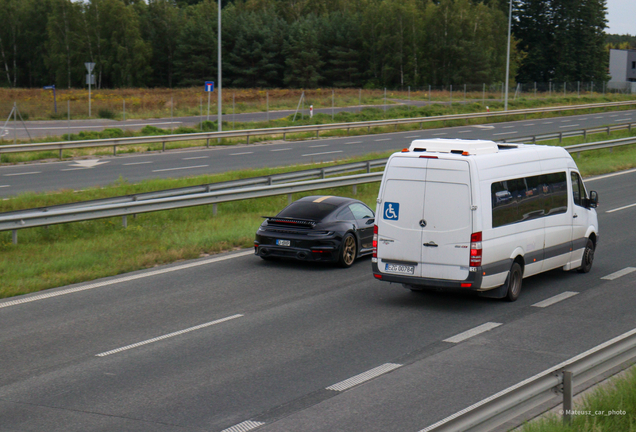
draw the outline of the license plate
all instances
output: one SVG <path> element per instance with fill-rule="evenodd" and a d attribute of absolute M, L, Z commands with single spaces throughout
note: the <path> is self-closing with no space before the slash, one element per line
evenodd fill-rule
<path fill-rule="evenodd" d="M 386 272 L 396 273 L 407 274 L 414 274 L 414 266 L 408 265 L 392 264 L 388 264 L 387 262 L 385 269 Z"/>
<path fill-rule="evenodd" d="M 282 240 L 278 239 L 277 241 L 276 239 L 276 245 L 281 246 L 289 246 L 291 245 L 291 241 L 289 240 Z"/>

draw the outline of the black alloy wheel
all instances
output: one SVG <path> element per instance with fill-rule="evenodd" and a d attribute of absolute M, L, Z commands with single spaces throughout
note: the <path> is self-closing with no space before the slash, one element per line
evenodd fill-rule
<path fill-rule="evenodd" d="M 588 239 L 586 245 L 583 255 L 581 265 L 577 270 L 578 272 L 582 273 L 586 273 L 591 270 L 594 258 L 595 249 L 592 240 Z"/>
<path fill-rule="evenodd" d="M 515 261 L 512 266 L 509 274 L 505 284 L 507 288 L 505 299 L 510 302 L 517 300 L 520 294 L 522 285 L 522 273 L 521 266 Z"/>
<path fill-rule="evenodd" d="M 344 268 L 348 268 L 354 263 L 357 253 L 357 247 L 355 238 L 352 233 L 347 233 L 344 237 L 342 241 L 341 248 L 339 255 L 338 265 Z"/>

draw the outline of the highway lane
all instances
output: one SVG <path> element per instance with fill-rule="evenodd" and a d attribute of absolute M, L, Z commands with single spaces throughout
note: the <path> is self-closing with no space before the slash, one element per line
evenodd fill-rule
<path fill-rule="evenodd" d="M 524 280 L 524 290 L 518 302 L 510 303 L 460 294 L 416 293 L 373 280 L 368 257 L 348 270 L 289 262 L 269 263 L 252 256 L 250 251 L 180 263 L 47 292 L 0 301 L 0 347 L 0 415 L 2 430 L 39 431 L 131 430 L 136 431 L 221 431 L 239 424 L 243 429 L 260 424 L 263 431 L 416 431 L 487 396 L 633 328 L 636 323 L 634 273 L 609 281 L 600 278 L 628 267 L 636 267 L 632 247 L 636 233 L 628 227 L 635 216 L 636 206 L 611 211 L 636 203 L 636 171 L 587 181 L 588 188 L 600 191 L 600 243 L 592 271 L 585 275 L 559 270 Z M 397 369 L 345 391 L 326 390 L 333 385 L 384 365 L 396 365 Z M 445 340 L 486 323 L 501 324 L 490 331 L 456 344 Z M 579 293 L 545 308 L 532 306 L 566 291 Z M 83 291 L 69 292 L 64 290 L 84 287 Z"/>
<path fill-rule="evenodd" d="M 636 111 L 628 111 L 511 122 L 427 130 L 291 142 L 279 142 L 251 145 L 215 147 L 211 149 L 201 149 L 103 157 L 86 161 L 69 161 L 45 163 L 33 163 L 0 167 L 0 197 L 6 197 L 29 191 L 39 192 L 62 189 L 78 190 L 94 186 L 103 186 L 113 183 L 121 177 L 133 183 L 152 178 L 171 178 L 191 176 L 251 168 L 275 167 L 316 162 L 329 162 L 343 158 L 400 149 L 408 146 L 414 139 L 425 138 L 500 139 L 511 137 L 519 137 L 636 121 Z M 598 140 L 604 139 L 603 134 L 597 134 Z"/>

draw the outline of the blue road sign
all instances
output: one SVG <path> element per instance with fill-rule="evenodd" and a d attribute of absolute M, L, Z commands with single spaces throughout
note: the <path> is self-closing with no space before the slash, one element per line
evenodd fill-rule
<path fill-rule="evenodd" d="M 48 90 L 53 90 L 55 89 L 55 85 L 50 85 L 48 86 L 44 86 L 43 89 Z"/>
<path fill-rule="evenodd" d="M 205 84 L 205 91 L 208 92 L 213 92 L 214 90 L 214 82 L 208 81 L 206 81 Z"/>

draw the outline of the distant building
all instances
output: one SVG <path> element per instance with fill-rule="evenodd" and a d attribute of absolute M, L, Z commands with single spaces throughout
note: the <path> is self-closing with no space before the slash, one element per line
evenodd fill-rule
<path fill-rule="evenodd" d="M 610 49 L 610 58 L 609 67 L 610 79 L 608 83 L 608 88 L 617 89 L 631 89 L 631 93 L 636 93 L 636 50 L 634 49 L 629 50 L 615 49 Z"/>

